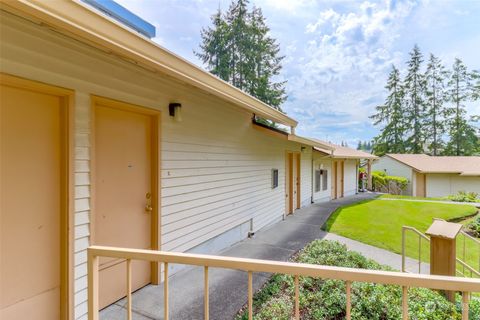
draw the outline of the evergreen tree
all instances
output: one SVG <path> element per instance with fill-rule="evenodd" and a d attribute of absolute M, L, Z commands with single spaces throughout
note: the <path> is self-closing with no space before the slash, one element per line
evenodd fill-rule
<path fill-rule="evenodd" d="M 357 150 L 362 150 L 363 146 L 362 145 L 362 141 L 360 140 L 358 141 Z"/>
<path fill-rule="evenodd" d="M 424 126 L 425 130 L 425 136 L 426 140 L 429 144 L 428 148 L 433 155 L 437 156 L 443 145 L 442 136 L 444 132 L 444 122 L 445 112 L 444 101 L 446 97 L 446 92 L 445 79 L 447 75 L 445 68 L 442 64 L 440 59 L 432 54 L 430 54 L 425 74 L 426 88 L 426 110 Z"/>
<path fill-rule="evenodd" d="M 401 153 L 405 151 L 403 140 L 405 129 L 403 121 L 404 112 L 403 109 L 403 104 L 404 94 L 400 78 L 400 71 L 393 65 L 385 88 L 388 90 L 389 94 L 384 104 L 376 107 L 376 113 L 370 117 L 374 120 L 374 125 L 383 125 L 383 127 L 380 134 L 374 139 L 375 145 L 374 153 L 378 155 L 382 155 L 386 153 Z M 364 143 L 370 151 L 372 146 L 370 142 Z"/>
<path fill-rule="evenodd" d="M 475 70 L 472 72 L 472 76 L 474 80 L 476 80 L 473 90 L 472 98 L 474 101 L 480 99 L 480 70 Z"/>
<path fill-rule="evenodd" d="M 200 46 L 201 51 L 195 53 L 206 65 L 211 73 L 228 82 L 232 82 L 232 71 L 230 67 L 230 63 L 231 59 L 228 47 L 231 35 L 229 27 L 222 14 L 220 8 L 211 18 L 213 26 L 201 30 L 201 34 L 202 42 Z"/>
<path fill-rule="evenodd" d="M 425 137 L 423 126 L 425 114 L 425 103 L 424 99 L 425 93 L 425 78 L 421 71 L 421 67 L 423 60 L 423 56 L 420 51 L 419 47 L 416 44 L 410 53 L 410 59 L 407 64 L 408 68 L 408 72 L 404 80 L 405 102 L 405 123 L 410 125 L 407 132 L 406 143 L 407 151 L 411 153 L 423 153 L 423 145 Z"/>
<path fill-rule="evenodd" d="M 475 98 L 475 88 L 473 84 L 475 74 L 469 72 L 465 64 L 460 59 L 456 58 L 452 68 L 448 83 L 448 99 L 451 105 L 447 110 L 448 122 L 448 128 L 450 139 L 445 149 L 445 154 L 450 155 L 473 155 L 479 148 L 479 142 L 477 129 L 467 120 L 466 109 L 464 103 Z"/>
<path fill-rule="evenodd" d="M 248 0 L 233 0 L 225 15 L 219 10 L 212 18 L 212 27 L 204 28 L 201 32 L 202 42 L 200 46 L 200 52 L 194 52 L 206 66 L 209 71 L 242 90 L 281 111 L 281 104 L 286 100 L 285 89 L 286 81 L 275 82 L 274 78 L 280 74 L 283 57 L 279 55 L 280 48 L 276 40 L 269 35 L 270 30 L 266 24 L 265 18 L 260 8 L 253 7 L 251 11 L 248 10 Z M 264 123 L 271 124 L 263 119 Z"/>

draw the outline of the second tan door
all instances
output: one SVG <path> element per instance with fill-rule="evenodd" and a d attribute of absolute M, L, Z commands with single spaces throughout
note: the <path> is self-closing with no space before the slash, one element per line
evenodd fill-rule
<path fill-rule="evenodd" d="M 150 205 L 152 189 L 152 121 L 151 116 L 127 110 L 120 109 L 97 103 L 94 108 L 95 114 L 95 244 L 100 245 L 144 249 L 151 249 L 151 214 Z M 126 261 L 117 259 L 101 259 L 100 264 L 100 309 L 120 299 L 126 295 Z M 151 271 L 150 264 L 146 262 L 132 261 L 133 279 L 132 286 L 134 290 L 151 283 Z"/>

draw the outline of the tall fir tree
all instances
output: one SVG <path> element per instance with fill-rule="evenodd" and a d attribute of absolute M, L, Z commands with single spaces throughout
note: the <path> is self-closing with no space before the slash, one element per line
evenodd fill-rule
<path fill-rule="evenodd" d="M 440 59 L 434 55 L 430 54 L 427 64 L 425 75 L 426 87 L 426 111 L 424 125 L 426 143 L 428 143 L 428 148 L 432 155 L 438 156 L 443 147 L 442 137 L 445 129 L 445 107 L 444 103 L 446 98 L 446 88 L 445 81 L 448 74 Z"/>
<path fill-rule="evenodd" d="M 224 15 L 220 10 L 212 17 L 212 26 L 201 30 L 202 41 L 200 45 L 200 51 L 195 53 L 202 61 L 209 71 L 242 90 L 281 111 L 281 105 L 286 99 L 285 89 L 286 81 L 275 81 L 281 70 L 283 57 L 279 55 L 280 49 L 276 40 L 269 35 L 270 31 L 260 8 L 254 7 L 249 12 L 248 5 L 248 0 L 233 0 L 228 10 Z M 264 120 L 268 124 L 272 124 Z"/>
<path fill-rule="evenodd" d="M 388 90 L 389 94 L 384 104 L 376 107 L 376 113 L 370 117 L 374 120 L 374 125 L 383 125 L 381 132 L 374 140 L 374 150 L 375 154 L 380 155 L 387 153 L 401 153 L 405 152 L 405 148 L 403 140 L 405 132 L 405 125 L 403 120 L 404 114 L 403 106 L 404 94 L 399 70 L 393 65 L 385 88 Z M 366 148 L 371 148 L 370 142 L 365 142 Z"/>
<path fill-rule="evenodd" d="M 230 51 L 228 47 L 231 35 L 229 26 L 225 20 L 220 9 L 211 17 L 212 27 L 205 28 L 201 30 L 202 43 L 200 45 L 200 52 L 194 52 L 203 62 L 211 73 L 228 82 L 231 82 L 232 78 L 232 71 L 230 67 L 230 63 L 232 59 L 230 55 Z"/>
<path fill-rule="evenodd" d="M 409 124 L 406 140 L 406 148 L 409 153 L 423 153 L 424 147 L 425 133 L 423 129 L 425 114 L 425 78 L 421 70 L 423 60 L 423 56 L 418 46 L 416 44 L 410 53 L 410 59 L 407 63 L 408 71 L 404 81 L 405 103 L 405 123 Z"/>
<path fill-rule="evenodd" d="M 249 88 L 248 93 L 258 98 L 264 102 L 279 109 L 281 104 L 286 100 L 286 93 L 285 89 L 286 81 L 273 81 L 273 79 L 279 76 L 282 68 L 281 62 L 285 57 L 280 55 L 280 47 L 277 41 L 270 36 L 270 28 L 267 26 L 265 17 L 263 15 L 261 8 L 254 6 L 250 14 L 250 26 L 253 38 L 251 50 L 253 53 L 251 62 L 253 73 L 249 73 Z"/>
<path fill-rule="evenodd" d="M 358 141 L 357 150 L 362 150 L 363 147 L 362 142 L 361 140 Z"/>
<path fill-rule="evenodd" d="M 463 155 L 471 155 L 476 153 L 480 149 L 477 129 L 468 121 L 465 103 L 475 98 L 475 91 L 474 82 L 475 74 L 468 71 L 467 67 L 460 59 L 456 58 L 452 67 L 448 83 L 448 99 L 450 106 L 447 110 L 447 122 L 450 139 L 445 149 L 445 154 L 458 156 Z"/>

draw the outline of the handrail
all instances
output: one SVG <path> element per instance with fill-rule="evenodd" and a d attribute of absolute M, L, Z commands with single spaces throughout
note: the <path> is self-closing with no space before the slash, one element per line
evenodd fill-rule
<path fill-rule="evenodd" d="M 463 266 L 465 268 L 463 269 L 467 268 L 470 272 L 470 275 L 475 274 L 476 276 L 480 277 L 480 272 L 479 272 L 473 268 L 465 262 L 458 258 L 456 258 L 456 262 Z M 465 270 L 462 273 L 465 277 Z"/>
<path fill-rule="evenodd" d="M 347 295 L 347 311 L 351 308 L 349 304 L 351 300 L 349 288 L 352 282 L 367 282 L 379 284 L 398 285 L 403 287 L 404 298 L 402 299 L 403 319 L 407 319 L 408 306 L 406 296 L 409 287 L 419 287 L 442 290 L 461 291 L 463 296 L 462 319 L 468 319 L 468 306 L 469 292 L 480 292 L 480 279 L 464 278 L 430 275 L 420 275 L 386 271 L 371 270 L 298 263 L 253 259 L 173 252 L 99 246 L 88 247 L 88 266 L 89 320 L 98 320 L 98 297 L 99 257 L 123 258 L 129 260 L 140 260 L 163 263 L 167 271 L 169 264 L 181 264 L 197 266 L 204 266 L 206 276 L 209 268 L 222 268 L 248 271 L 248 297 L 249 319 L 252 319 L 252 299 L 253 295 L 252 284 L 252 272 L 261 272 L 285 274 L 295 276 L 295 292 L 298 292 L 298 276 L 333 279 L 346 281 Z M 168 320 L 168 276 L 166 272 L 164 274 L 165 306 L 164 320 Z M 205 276 L 205 294 L 208 294 L 208 277 Z M 295 303 L 295 314 L 299 320 L 298 303 Z M 205 319 L 208 319 L 208 308 L 205 306 Z M 131 318 L 131 310 L 127 310 L 127 314 Z M 127 292 L 127 300 L 132 299 Z M 131 307 L 131 303 L 127 301 L 127 307 Z M 350 319 L 350 312 L 347 312 L 347 318 Z M 127 268 L 127 275 L 132 271 Z M 131 277 L 127 276 L 128 281 L 131 281 Z M 297 293 L 295 299 L 300 299 Z M 127 288 L 131 287 L 127 283 Z"/>
<path fill-rule="evenodd" d="M 412 231 L 416 233 L 419 237 L 419 246 L 418 255 L 418 272 L 420 275 L 421 271 L 421 242 L 422 238 L 429 242 L 430 242 L 430 238 L 415 228 L 414 227 L 406 226 L 402 226 L 402 272 L 406 272 L 406 266 L 405 268 L 406 259 L 406 231 Z"/>

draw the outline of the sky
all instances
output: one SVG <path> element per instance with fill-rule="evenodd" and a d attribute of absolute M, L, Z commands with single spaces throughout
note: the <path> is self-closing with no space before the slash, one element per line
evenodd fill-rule
<path fill-rule="evenodd" d="M 280 79 L 287 81 L 288 100 L 281 106 L 288 115 L 298 120 L 297 134 L 338 143 L 345 141 L 350 146 L 356 146 L 359 140 L 371 140 L 378 132 L 379 128 L 373 126 L 369 116 L 374 113 L 375 106 L 383 102 L 387 94 L 384 88 L 392 64 L 396 65 L 404 76 L 409 52 L 417 43 L 426 59 L 431 52 L 439 56 L 447 67 L 451 66 L 455 57 L 461 58 L 470 69 L 480 70 L 480 0 L 397 0 L 375 1 L 291 0 L 251 0 L 249 4 L 262 8 L 273 37 L 278 40 L 284 60 Z M 155 26 L 158 34 L 153 40 L 169 50 L 198 65 L 204 67 L 193 52 L 199 49 L 201 28 L 211 25 L 210 17 L 219 8 L 226 11 L 231 0 L 115 0 Z M 467 104 L 467 112 L 471 115 L 480 113 L 480 102 Z"/>

